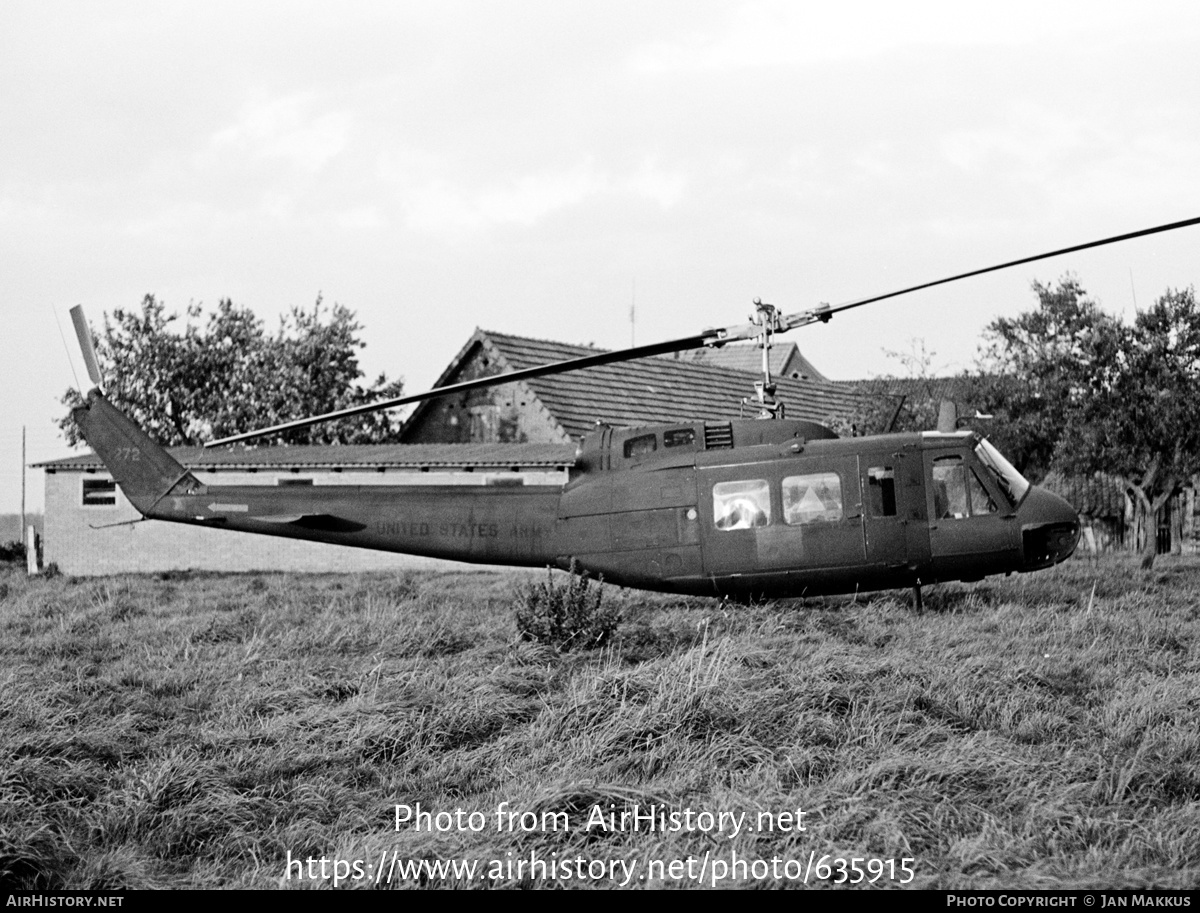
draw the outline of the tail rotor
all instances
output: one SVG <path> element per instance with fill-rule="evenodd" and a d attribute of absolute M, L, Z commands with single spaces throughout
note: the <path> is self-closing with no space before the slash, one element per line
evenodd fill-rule
<path fill-rule="evenodd" d="M 89 377 L 95 387 L 103 389 L 103 382 L 94 345 L 93 338 L 81 305 L 77 305 L 69 309 Z"/>

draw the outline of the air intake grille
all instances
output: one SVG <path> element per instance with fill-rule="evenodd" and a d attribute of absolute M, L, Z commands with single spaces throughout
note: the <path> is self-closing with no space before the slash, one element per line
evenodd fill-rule
<path fill-rule="evenodd" d="M 733 443 L 731 423 L 705 424 L 705 449 L 733 449 Z"/>

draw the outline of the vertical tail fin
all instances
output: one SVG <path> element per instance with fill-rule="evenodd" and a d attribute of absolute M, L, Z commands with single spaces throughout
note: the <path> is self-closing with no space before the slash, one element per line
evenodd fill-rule
<path fill-rule="evenodd" d="M 181 493 L 201 488 L 199 481 L 134 422 L 109 402 L 100 390 L 102 379 L 91 334 L 81 306 L 71 308 L 71 315 L 89 376 L 96 388 L 88 393 L 84 404 L 73 410 L 72 417 L 87 443 L 94 449 L 126 496 L 143 515 L 149 514 L 160 500 L 173 491 Z"/>
<path fill-rule="evenodd" d="M 202 487 L 198 480 L 134 422 L 109 402 L 97 388 L 88 393 L 85 404 L 73 410 L 72 417 L 84 438 L 101 459 L 125 495 L 143 515 L 148 515 L 162 498 L 173 492 L 180 494 L 192 491 Z"/>

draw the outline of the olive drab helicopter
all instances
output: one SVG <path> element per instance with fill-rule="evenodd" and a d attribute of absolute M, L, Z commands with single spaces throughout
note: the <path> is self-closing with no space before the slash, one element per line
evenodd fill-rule
<path fill-rule="evenodd" d="M 493 565 L 572 568 L 620 586 L 736 599 L 797 597 L 910 587 L 919 608 L 922 585 L 1047 568 L 1071 556 L 1080 536 L 1079 517 L 1067 501 L 1030 483 L 984 438 L 944 414 L 937 431 L 842 438 L 818 423 L 787 419 L 771 376 L 767 354 L 774 334 L 828 320 L 841 311 L 1003 268 L 1196 224 L 1195 218 L 1019 259 L 869 298 L 787 314 L 758 301 L 748 324 L 707 330 L 684 339 L 592 355 L 459 383 L 213 441 L 211 447 L 474 389 L 629 360 L 755 339 L 763 351 L 763 376 L 748 401 L 759 417 L 714 422 L 700 417 L 651 427 L 600 427 L 582 440 L 566 484 L 510 486 L 215 486 L 204 484 L 105 398 L 91 335 L 79 307 L 72 314 L 93 388 L 73 414 L 74 422 L 143 518 Z"/>

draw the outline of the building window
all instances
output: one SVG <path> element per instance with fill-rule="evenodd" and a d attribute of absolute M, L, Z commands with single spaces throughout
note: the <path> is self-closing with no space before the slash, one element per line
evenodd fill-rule
<path fill-rule="evenodd" d="M 296 478 L 282 477 L 277 479 L 277 485 L 280 487 L 296 487 L 313 486 L 314 482 L 312 478 Z"/>
<path fill-rule="evenodd" d="M 116 483 L 110 479 L 82 479 L 82 506 L 88 507 L 116 506 Z"/>
<path fill-rule="evenodd" d="M 717 529 L 727 531 L 765 526 L 771 520 L 771 509 L 768 483 L 764 480 L 740 480 L 716 483 L 713 488 L 714 523 Z"/>
<path fill-rule="evenodd" d="M 782 487 L 784 518 L 789 525 L 801 525 L 819 522 L 840 521 L 843 516 L 843 510 L 840 478 L 837 473 L 827 472 L 788 477 L 783 480 Z"/>

